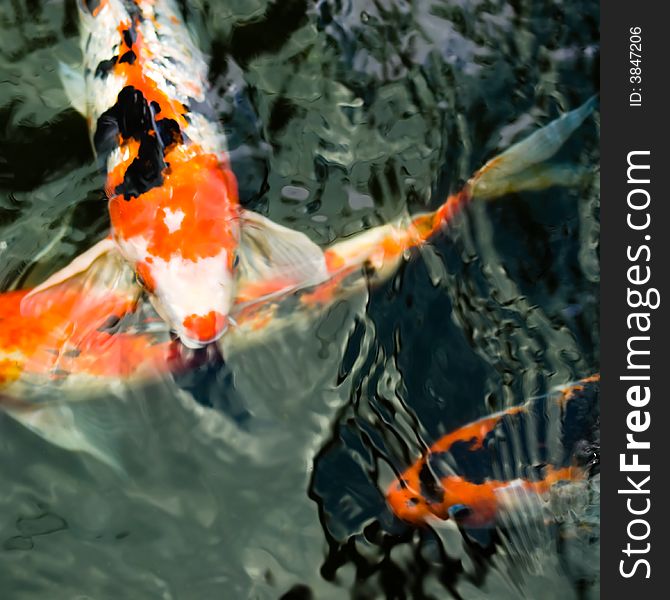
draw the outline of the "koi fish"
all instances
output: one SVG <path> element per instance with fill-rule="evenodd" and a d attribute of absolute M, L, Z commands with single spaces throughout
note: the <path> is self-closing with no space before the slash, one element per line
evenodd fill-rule
<path fill-rule="evenodd" d="M 89 120 L 95 153 L 107 164 L 106 186 L 111 234 L 29 293 L 22 301 L 22 313 L 38 314 L 44 304 L 43 291 L 68 283 L 87 270 L 93 278 L 103 255 L 117 255 L 135 275 L 135 280 L 121 279 L 128 293 L 146 294 L 157 312 L 188 347 L 200 347 L 218 339 L 226 330 L 239 283 L 266 279 L 269 272 L 282 289 L 314 284 L 327 278 L 323 252 L 305 235 L 280 226 L 239 207 L 236 180 L 230 168 L 225 139 L 207 97 L 207 63 L 190 38 L 172 0 L 80 0 L 79 5 L 84 73 L 62 66 L 63 79 L 72 102 Z"/>
<path fill-rule="evenodd" d="M 83 58 L 82 70 L 61 65 L 61 76 L 73 106 L 87 118 L 96 155 L 106 164 L 106 186 L 111 233 L 36 287 L 0 295 L 0 383 L 5 410 L 53 443 L 73 449 L 82 444 L 56 436 L 31 418 L 30 398 L 50 397 L 55 389 L 85 396 L 125 381 L 148 379 L 189 367 L 182 358 L 183 348 L 196 349 L 215 341 L 226 352 L 323 308 L 369 284 L 371 272 L 378 281 L 390 276 L 408 251 L 427 242 L 450 223 L 454 215 L 473 198 L 493 199 L 509 192 L 575 184 L 584 172 L 546 163 L 596 106 L 594 98 L 545 126 L 483 165 L 458 193 L 451 195 L 437 210 L 371 229 L 322 249 L 306 236 L 239 206 L 236 181 L 227 156 L 225 138 L 207 98 L 207 67 L 171 0 L 78 0 Z M 94 445 L 82 448 L 95 455 Z M 177 333 L 179 344 L 173 342 L 171 333 Z"/>
<path fill-rule="evenodd" d="M 483 418 L 445 435 L 431 446 L 423 456 L 407 469 L 391 484 L 386 493 L 387 502 L 394 514 L 411 525 L 424 525 L 432 519 L 453 519 L 461 526 L 469 528 L 485 528 L 500 524 L 502 513 L 525 508 L 533 497 L 538 500 L 558 484 L 587 480 L 599 471 L 599 374 L 574 384 L 557 388 L 547 395 L 530 400 L 526 403 Z"/>
<path fill-rule="evenodd" d="M 50 381 L 66 389 L 96 389 L 122 379 L 149 377 L 175 369 L 175 346 L 169 332 L 176 331 L 186 346 L 200 346 L 183 325 L 169 315 L 190 316 L 193 289 L 197 289 L 198 302 L 212 302 L 237 323 L 218 343 L 227 352 L 324 307 L 370 284 L 390 276 L 409 249 L 431 241 L 472 198 L 492 199 L 509 192 L 573 183 L 584 174 L 577 169 L 567 176 L 565 167 L 545 164 L 592 111 L 595 104 L 594 97 L 577 109 L 567 113 L 489 161 L 473 175 L 460 192 L 452 195 L 436 210 L 365 231 L 321 250 L 306 237 L 234 205 L 233 197 L 225 194 L 215 199 L 227 205 L 226 214 L 235 206 L 241 242 L 230 247 L 240 258 L 237 269 L 225 285 L 234 298 L 231 309 L 225 309 L 218 294 L 225 287 L 216 273 L 204 273 L 200 259 L 189 253 L 197 227 L 210 228 L 212 211 L 197 204 L 204 200 L 199 178 L 204 173 L 188 160 L 195 184 L 183 173 L 185 189 L 173 183 L 174 167 L 165 165 L 161 184 L 127 200 L 120 193 L 110 200 L 113 235 L 92 247 L 34 289 L 0 294 L 0 387 L 5 395 L 26 398 Z M 162 230 L 161 219 L 171 201 L 187 188 L 192 195 L 187 203 L 193 211 L 183 225 L 196 228 L 188 235 Z M 168 264 L 156 255 L 134 260 L 125 251 L 141 238 L 154 240 L 146 249 L 172 247 L 170 258 L 180 276 L 169 280 L 145 266 Z M 108 158 L 111 176 L 117 177 L 120 163 L 132 174 L 141 168 L 125 151 L 138 140 L 116 133 L 118 145 Z M 200 165 L 201 156 L 192 139 L 199 137 L 191 124 L 202 118 L 189 114 L 184 136 L 167 153 L 181 149 Z M 296 284 L 306 255 L 324 265 L 325 272 Z M 109 0 L 83 16 L 84 21 L 104 18 L 120 0 Z M 216 180 L 234 181 L 223 156 L 211 172 Z M 153 140 L 160 138 L 160 118 L 153 114 L 149 121 L 157 126 L 145 135 Z M 127 115 L 116 121 L 109 117 L 100 120 L 126 129 L 133 120 Z M 136 16 L 139 30 L 131 36 L 136 43 L 150 19 Z M 213 281 L 220 281 L 211 296 L 205 288 Z M 140 280 L 151 302 L 144 303 Z M 108 69 L 107 77 L 126 81 Z M 91 86 L 102 83 L 93 72 Z M 233 243 L 221 233 L 221 244 Z M 135 213 L 144 215 L 141 219 L 129 218 Z M 157 1 L 147 8 L 163 6 Z M 196 337 L 200 343 L 209 336 Z"/>
<path fill-rule="evenodd" d="M 20 299 L 20 314 L 30 328 L 33 319 L 49 321 L 52 298 L 68 287 L 66 294 L 84 294 L 83 281 L 97 289 L 110 283 L 107 272 L 112 264 L 119 270 L 108 293 L 130 299 L 126 310 L 133 311 L 147 297 L 159 316 L 187 347 L 197 348 L 220 339 L 250 306 L 313 287 L 316 295 L 305 295 L 305 302 L 322 303 L 337 294 L 339 283 L 361 267 L 389 274 L 408 249 L 424 243 L 449 222 L 454 214 L 473 197 L 491 199 L 512 191 L 575 183 L 576 172 L 544 164 L 593 110 L 595 99 L 568 113 L 494 159 L 477 172 L 460 192 L 452 196 L 436 211 L 375 228 L 322 250 L 306 236 L 239 207 L 236 180 L 226 153 L 225 138 L 207 100 L 207 64 L 189 36 L 172 0 L 78 0 L 81 26 L 83 74 L 63 65 L 62 78 L 74 106 L 87 117 L 96 154 L 106 163 L 111 234 Z M 96 331 L 111 316 L 103 294 L 98 305 L 87 298 L 86 323 L 80 323 L 79 330 Z"/>
<path fill-rule="evenodd" d="M 184 331 L 162 316 L 183 309 L 163 308 L 169 297 L 150 284 L 152 303 L 143 303 L 136 275 L 112 235 L 78 257 L 36 288 L 0 294 L 0 387 L 5 395 L 24 398 L 40 392 L 45 382 L 57 383 L 63 389 L 95 390 L 118 379 L 151 377 L 180 368 L 179 353 L 171 339 L 170 330 Z M 237 345 L 248 343 L 355 292 L 375 280 L 382 280 L 392 274 L 408 249 L 424 244 L 450 223 L 454 215 L 473 198 L 491 199 L 514 190 L 541 188 L 556 184 L 570 185 L 580 173 L 543 162 L 552 156 L 594 108 L 594 98 L 582 106 L 560 117 L 502 153 L 478 170 L 459 193 L 453 194 L 438 210 L 364 231 L 324 249 L 317 248 L 328 274 L 323 281 L 300 287 L 286 286 L 286 270 L 277 269 L 277 260 L 265 279 L 246 276 L 239 265 L 234 284 L 235 299 L 232 310 L 236 324 L 219 342 L 224 352 L 234 352 Z M 238 219 L 244 237 L 250 240 L 262 230 L 279 232 L 276 237 L 299 239 L 304 237 L 244 210 L 245 219 Z M 246 258 L 240 264 L 257 264 L 256 273 L 264 270 L 260 264 L 273 254 L 271 237 L 256 237 L 256 246 L 239 249 Z M 189 287 L 183 283 L 203 275 L 195 261 L 190 262 L 193 270 L 183 282 L 174 281 L 170 294 Z M 122 208 L 146 200 L 144 195 L 128 200 L 116 196 L 109 204 L 120 203 Z M 164 182 L 162 186 L 152 188 L 149 193 L 174 195 L 176 190 Z M 139 266 L 145 288 L 155 277 Z M 206 292 L 195 279 L 192 284 L 205 299 Z M 258 229 L 251 225 L 246 231 L 244 223 L 263 223 Z M 154 215 L 162 210 L 151 204 Z M 283 255 L 287 268 L 290 254 Z M 189 302 L 189 294 L 185 292 L 183 302 Z M 97 15 L 103 15 L 101 3 Z"/>

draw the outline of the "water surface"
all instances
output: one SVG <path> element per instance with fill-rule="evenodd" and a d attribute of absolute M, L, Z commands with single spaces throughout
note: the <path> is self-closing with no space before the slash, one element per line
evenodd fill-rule
<path fill-rule="evenodd" d="M 546 542 L 528 550 L 528 560 L 512 560 L 500 544 L 482 548 L 448 523 L 419 531 L 396 521 L 385 504 L 383 490 L 428 444 L 470 420 L 598 371 L 598 117 L 588 120 L 561 152 L 559 159 L 593 169 L 593 176 L 580 187 L 512 195 L 488 204 L 474 202 L 435 243 L 411 254 L 392 280 L 351 298 L 184 375 L 72 405 L 74 424 L 90 432 L 123 473 L 86 455 L 56 448 L 0 412 L 0 588 L 5 598 L 184 599 L 219 598 L 597 598 L 598 503 L 550 530 Z M 243 204 L 326 244 L 405 214 L 436 207 L 481 165 L 518 138 L 586 100 L 598 89 L 598 2 L 439 1 L 190 1 L 180 3 L 199 45 L 209 57 L 216 108 L 227 133 Z M 108 227 L 102 174 L 91 153 L 85 120 L 69 107 L 57 75 L 58 60 L 75 63 L 79 54 L 74 0 L 3 0 L 0 7 L 0 276 L 3 288 L 39 281 L 105 235 Z"/>

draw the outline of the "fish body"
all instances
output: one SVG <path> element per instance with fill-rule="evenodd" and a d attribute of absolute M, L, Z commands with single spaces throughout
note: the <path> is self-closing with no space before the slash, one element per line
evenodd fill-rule
<path fill-rule="evenodd" d="M 22 313 L 38 316 L 49 297 L 41 298 L 49 288 L 67 283 L 88 271 L 88 279 L 94 279 L 97 260 L 108 254 L 119 255 L 135 274 L 135 285 L 126 284 L 127 291 L 148 297 L 157 312 L 187 347 L 197 348 L 219 339 L 227 329 L 239 286 L 259 284 L 275 293 L 324 281 L 327 271 L 322 250 L 304 235 L 278 225 L 239 206 L 236 180 L 226 152 L 226 140 L 213 108 L 208 100 L 207 63 L 193 42 L 172 0 L 79 0 L 82 64 L 79 69 L 61 65 L 62 79 L 74 106 L 87 117 L 96 154 L 106 164 L 106 193 L 109 199 L 110 235 L 28 294 Z M 262 285 L 268 279 L 274 286 Z"/>
<path fill-rule="evenodd" d="M 239 207 L 236 181 L 226 153 L 226 141 L 208 98 L 207 63 L 193 42 L 172 0 L 78 0 L 83 63 L 79 71 L 62 67 L 62 78 L 74 106 L 87 117 L 96 154 L 106 164 L 106 192 L 109 199 L 110 234 L 31 290 L 3 295 L 0 336 L 0 375 L 5 391 L 26 380 L 31 381 L 86 382 L 131 378 L 141 373 L 172 371 L 170 330 L 188 347 L 200 347 L 223 336 L 233 322 L 236 340 L 270 330 L 277 319 L 290 320 L 287 312 L 301 316 L 328 305 L 376 280 L 388 277 L 410 249 L 425 243 L 450 223 L 453 216 L 474 197 L 492 199 L 510 191 L 539 188 L 565 183 L 565 172 L 544 164 L 593 110 L 595 98 L 558 118 L 482 166 L 464 186 L 434 211 L 373 228 L 321 249 L 306 236 Z M 146 297 L 156 311 L 146 310 Z"/>
<path fill-rule="evenodd" d="M 218 342 L 224 353 L 239 344 L 256 343 L 260 337 L 323 308 L 391 275 L 410 249 L 428 242 L 451 223 L 453 217 L 474 198 L 492 199 L 514 190 L 535 189 L 565 183 L 565 171 L 545 163 L 594 109 L 595 99 L 553 121 L 482 166 L 460 191 L 448 197 L 436 210 L 365 231 L 321 249 L 305 236 L 239 207 L 234 192 L 234 178 L 223 149 L 225 142 L 216 124 L 188 109 L 187 101 L 163 76 L 164 97 L 153 89 L 159 75 L 171 61 L 154 59 L 158 49 L 144 50 L 143 40 L 180 23 L 172 11 L 159 12 L 169 1 L 104 0 L 91 9 L 81 6 L 84 32 L 99 26 L 99 33 L 84 34 L 82 48 L 88 53 L 81 94 L 71 93 L 73 103 L 90 116 L 94 138 L 107 139 L 109 144 L 97 144 L 101 157 L 107 147 L 107 181 L 112 233 L 33 289 L 0 294 L 0 385 L 5 395 L 26 395 L 25 381 L 35 390 L 54 380 L 73 389 L 86 390 L 136 376 L 163 373 L 174 368 L 170 331 L 176 332 L 184 345 L 197 347 L 222 336 L 229 320 L 236 325 Z M 145 142 L 163 171 L 143 184 L 150 189 L 136 196 L 127 186 L 144 167 L 139 152 Z M 204 84 L 204 64 L 183 31 L 181 57 L 192 56 L 198 65 L 190 89 Z M 146 81 L 139 83 L 144 73 L 129 75 L 121 58 L 131 51 L 147 59 Z M 135 83 L 134 100 L 122 108 L 130 76 Z M 225 273 L 213 256 L 227 256 Z M 140 109 L 141 119 L 131 119 L 133 107 Z M 165 120 L 178 122 L 179 128 L 160 124 Z M 112 351 L 132 345 L 136 352 Z M 130 66 L 143 65 L 146 59 L 136 58 Z M 183 218 L 173 202 L 182 201 Z M 171 139 L 161 137 L 167 129 L 175 134 Z M 136 23 L 135 33 L 128 33 L 131 21 Z M 167 109 L 152 104 L 161 98 Z M 155 312 L 147 309 L 147 295 Z"/>
<path fill-rule="evenodd" d="M 63 69 L 63 79 L 73 103 L 88 119 L 96 152 L 106 163 L 111 235 L 31 291 L 22 302 L 22 314 L 39 317 L 46 300 L 39 298 L 51 287 L 65 285 L 85 271 L 94 279 L 96 260 L 106 254 L 118 254 L 135 274 L 138 285 L 125 284 L 128 292 L 149 298 L 155 310 L 187 347 L 200 347 L 219 339 L 236 320 L 235 313 L 255 303 L 325 283 L 336 290 L 337 283 L 353 271 L 371 268 L 389 274 L 410 248 L 424 243 L 448 223 L 453 215 L 474 196 L 491 199 L 508 192 L 566 183 L 566 169 L 547 168 L 544 164 L 594 108 L 595 98 L 566 114 L 490 161 L 467 182 L 466 186 L 435 211 L 370 230 L 322 250 L 304 234 L 283 227 L 239 206 L 236 180 L 227 157 L 225 138 L 207 98 L 207 64 L 190 37 L 172 0 L 79 0 L 84 75 L 78 78 L 73 69 Z M 326 301 L 333 295 L 324 289 L 319 298 Z"/>
<path fill-rule="evenodd" d="M 410 249 L 431 241 L 473 197 L 490 200 L 509 192 L 575 183 L 579 170 L 566 180 L 566 171 L 546 162 L 594 109 L 595 99 L 553 121 L 482 166 L 461 189 L 435 210 L 373 228 L 322 249 L 304 235 L 238 206 L 236 183 L 225 149 L 225 139 L 207 101 L 206 62 L 193 43 L 172 0 L 79 0 L 83 61 L 81 72 L 61 65 L 61 76 L 73 105 L 87 118 L 96 152 L 107 168 L 106 190 L 109 200 L 110 234 L 32 289 L 0 294 L 0 391 L 6 412 L 54 444 L 100 456 L 94 445 L 67 433 L 71 419 L 63 402 L 51 409 L 39 400 L 53 400 L 54 392 L 63 392 L 63 400 L 84 399 L 127 382 L 152 379 L 189 368 L 193 362 L 188 353 L 215 340 L 224 353 L 254 343 L 292 323 L 308 318 L 369 285 L 391 275 Z"/>
<path fill-rule="evenodd" d="M 533 399 L 524 404 L 483 418 L 449 433 L 433 444 L 425 454 L 399 476 L 386 491 L 387 502 L 396 516 L 412 525 L 424 525 L 432 519 L 453 519 L 462 526 L 473 528 L 492 527 L 499 523 L 503 513 L 522 512 L 534 501 L 541 500 L 556 484 L 587 480 L 599 471 L 599 376 L 595 375 L 577 383 L 556 389 L 545 396 Z"/>
<path fill-rule="evenodd" d="M 112 240 L 154 302 L 156 308 L 184 340 L 198 345 L 216 339 L 226 327 L 228 314 L 234 298 L 233 273 L 239 236 L 237 185 L 226 154 L 225 138 L 207 100 L 207 64 L 193 43 L 172 2 L 168 0 L 91 0 L 80 4 L 80 13 L 84 79 L 83 108 L 90 124 L 95 151 L 106 163 L 106 180 Z"/>

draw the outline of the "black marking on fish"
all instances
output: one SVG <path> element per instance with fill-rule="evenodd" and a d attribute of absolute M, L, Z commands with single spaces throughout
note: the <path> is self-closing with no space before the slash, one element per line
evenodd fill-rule
<path fill-rule="evenodd" d="M 163 145 L 156 135 L 145 134 L 140 137 L 140 144 L 137 156 L 126 170 L 122 184 L 118 185 L 114 191 L 119 195 L 123 195 L 125 200 L 129 200 L 142 194 L 153 188 L 162 185 L 164 179 L 162 173 L 166 166 L 163 154 Z"/>
<path fill-rule="evenodd" d="M 419 474 L 419 478 L 421 486 L 421 495 L 428 503 L 442 503 L 444 499 L 444 490 L 440 482 L 436 478 L 431 468 L 429 461 L 425 461 L 422 466 Z"/>
<path fill-rule="evenodd" d="M 107 109 L 98 119 L 95 132 L 93 138 L 93 144 L 97 154 L 100 157 L 104 157 L 110 153 L 117 146 L 118 142 L 119 127 L 116 112 L 112 109 Z"/>
<path fill-rule="evenodd" d="M 131 86 L 125 86 L 118 95 L 116 104 L 101 114 L 98 119 L 94 136 L 94 146 L 98 155 L 104 155 L 112 151 L 117 145 L 116 137 L 120 133 L 124 139 L 133 138 L 139 141 L 142 135 L 148 133 L 153 128 L 153 115 L 142 93 L 138 90 Z"/>
<path fill-rule="evenodd" d="M 156 121 L 157 132 L 165 151 L 166 151 L 174 144 L 180 144 L 184 142 L 184 136 L 177 122 L 173 119 L 166 118 Z"/>
<path fill-rule="evenodd" d="M 97 66 L 95 72 L 94 76 L 97 78 L 105 79 L 111 71 L 118 60 L 118 55 L 114 55 L 111 59 L 101 61 Z"/>
<path fill-rule="evenodd" d="M 127 63 L 131 65 L 135 63 L 137 57 L 136 53 L 132 50 L 129 50 L 123 54 L 119 59 L 118 63 Z"/>
<path fill-rule="evenodd" d="M 181 132 L 177 123 L 170 119 L 162 119 L 157 123 L 154 116 L 160 112 L 160 106 L 153 101 L 150 106 L 141 91 L 131 86 L 126 86 L 119 93 L 116 104 L 102 114 L 98 120 L 94 140 L 95 148 L 100 156 L 114 149 L 118 143 L 119 133 L 123 140 L 134 139 L 140 143 L 138 154 L 126 171 L 123 182 L 113 191 L 117 194 L 122 194 L 127 201 L 155 187 L 162 185 L 163 181 L 162 172 L 166 166 L 164 159 L 165 148 L 182 139 Z"/>
<path fill-rule="evenodd" d="M 134 27 L 131 26 L 130 28 L 123 30 L 122 34 L 125 45 L 129 48 L 132 47 L 137 38 L 137 34 Z"/>
<path fill-rule="evenodd" d="M 561 468 L 571 466 L 577 466 L 585 470 L 590 477 L 598 473 L 600 464 L 599 384 L 595 382 L 583 382 L 571 390 L 564 405 L 558 404 L 562 401 L 556 392 L 531 400 L 521 412 L 503 415 L 482 441 L 481 446 L 473 447 L 471 440 L 460 440 L 453 443 L 447 452 L 429 455 L 427 461 L 435 478 L 440 479 L 449 474 L 448 469 L 452 469 L 466 480 L 476 484 L 499 477 L 500 466 L 504 464 L 514 469 L 510 476 L 536 481 L 543 479 L 547 467 Z M 558 428 L 559 438 L 555 444 L 550 444 L 549 437 L 556 434 Z"/>
<path fill-rule="evenodd" d="M 154 128 L 154 114 L 141 91 L 132 86 L 125 86 L 118 95 L 116 105 L 106 112 L 115 111 L 116 116 L 119 127 L 119 131 L 124 139 L 133 138 L 140 141 L 143 135 L 148 133 Z"/>
<path fill-rule="evenodd" d="M 472 483 L 477 484 L 482 484 L 488 479 L 494 478 L 494 474 L 492 466 L 491 453 L 488 447 L 488 442 L 493 433 L 489 432 L 485 437 L 481 446 L 473 449 L 472 440 L 459 440 L 453 443 L 448 452 L 455 467 L 459 474 Z M 441 472 L 446 466 L 445 455 L 436 454 L 436 464 L 432 466 L 438 477 L 447 476 L 447 472 Z"/>

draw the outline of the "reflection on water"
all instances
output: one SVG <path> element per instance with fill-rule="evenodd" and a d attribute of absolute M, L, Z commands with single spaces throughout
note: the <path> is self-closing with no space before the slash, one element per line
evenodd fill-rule
<path fill-rule="evenodd" d="M 596 175 L 583 187 L 514 195 L 491 203 L 472 203 L 447 234 L 411 255 L 392 280 L 336 304 L 310 320 L 302 317 L 269 334 L 231 344 L 223 354 L 174 379 L 123 387 L 93 400 L 73 403 L 55 388 L 53 409 L 91 439 L 110 461 L 57 448 L 0 412 L 0 587 L 12 598 L 118 598 L 235 598 L 570 598 L 597 598 L 598 524 L 597 479 L 588 489 L 565 489 L 556 502 L 556 521 L 521 553 L 499 532 L 486 542 L 462 534 L 450 521 L 415 529 L 394 518 L 382 495 L 390 482 L 440 436 L 472 420 L 598 371 L 598 183 Z M 200 46 L 211 54 L 211 76 L 244 204 L 325 244 L 409 212 L 436 206 L 497 151 L 595 93 L 598 80 L 598 3 L 336 1 L 268 3 L 264 0 L 181 3 Z M 85 122 L 68 105 L 57 76 L 57 60 L 75 62 L 78 50 L 74 1 L 10 0 L 0 5 L 0 231 L 3 286 L 39 281 L 104 235 L 107 219 L 101 175 L 90 152 Z M 590 119 L 560 152 L 565 162 L 597 166 L 597 127 Z"/>

